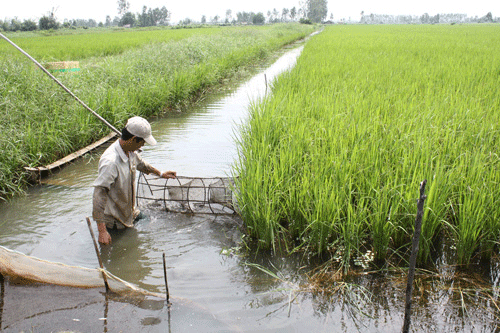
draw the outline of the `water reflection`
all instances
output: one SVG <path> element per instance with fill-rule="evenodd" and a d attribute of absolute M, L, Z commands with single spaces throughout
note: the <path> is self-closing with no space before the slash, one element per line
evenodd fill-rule
<path fill-rule="evenodd" d="M 129 228 L 124 230 L 109 230 L 112 240 L 112 244 L 100 247 L 100 253 L 105 269 L 111 272 L 117 276 L 127 276 L 130 281 L 143 281 L 145 277 L 151 274 L 152 270 L 149 264 L 149 259 L 147 255 L 147 251 L 143 248 L 143 242 L 140 238 L 137 230 L 133 228 Z"/>

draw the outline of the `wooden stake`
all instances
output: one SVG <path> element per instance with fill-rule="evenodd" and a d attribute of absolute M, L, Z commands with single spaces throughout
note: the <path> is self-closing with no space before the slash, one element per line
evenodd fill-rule
<path fill-rule="evenodd" d="M 166 300 L 168 305 L 170 305 L 169 298 L 169 291 L 167 278 L 166 263 L 165 254 L 163 251 L 163 261 L 164 277 L 166 289 Z"/>
<path fill-rule="evenodd" d="M 86 217 L 87 222 L 88 226 L 94 245 L 94 246 L 98 259 L 101 270 L 103 270 L 102 274 L 104 282 L 106 288 L 106 292 L 109 292 L 109 286 L 107 280 L 105 272 L 104 274 L 104 269 L 101 257 L 99 251 L 97 243 L 95 237 L 92 227 L 91 222 L 89 217 Z"/>
<path fill-rule="evenodd" d="M 424 180 L 420 185 L 420 197 L 417 204 L 417 214 L 415 223 L 415 227 L 412 244 L 412 250 L 409 265 L 408 279 L 407 283 L 406 296 L 405 310 L 404 325 L 401 333 L 408 333 L 411 319 L 411 299 L 413 288 L 413 283 L 415 271 L 416 261 L 418 252 L 419 244 L 419 240 L 421 232 L 424 202 L 427 196 L 424 193 L 427 180 Z"/>

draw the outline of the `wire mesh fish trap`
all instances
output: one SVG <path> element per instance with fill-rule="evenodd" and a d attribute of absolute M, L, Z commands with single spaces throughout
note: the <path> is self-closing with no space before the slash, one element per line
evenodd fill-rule
<path fill-rule="evenodd" d="M 138 206 L 142 207 L 159 208 L 174 212 L 185 213 L 212 214 L 233 214 L 237 213 L 236 199 L 233 191 L 234 187 L 234 182 L 232 178 L 228 177 L 215 177 L 211 178 L 189 177 L 178 176 L 174 179 L 166 179 L 151 175 L 140 173 L 138 178 L 137 193 L 136 197 Z"/>

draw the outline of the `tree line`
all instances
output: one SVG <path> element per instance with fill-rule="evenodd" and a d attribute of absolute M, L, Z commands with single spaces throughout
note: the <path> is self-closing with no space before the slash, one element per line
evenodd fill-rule
<path fill-rule="evenodd" d="M 165 6 L 158 8 L 150 8 L 143 6 L 142 11 L 138 13 L 134 13 L 130 11 L 130 3 L 126 0 L 118 0 L 118 15 L 112 19 L 110 15 L 106 16 L 105 22 L 97 22 L 92 19 L 81 19 L 65 20 L 61 24 L 56 18 L 54 8 L 48 14 L 44 15 L 37 21 L 30 19 L 21 21 L 16 18 L 10 19 L 0 20 L 0 30 L 7 31 L 23 31 L 46 30 L 64 28 L 71 28 L 75 29 L 79 27 L 86 28 L 119 26 L 120 27 L 136 27 L 165 26 L 170 25 L 171 13 Z M 305 0 L 300 7 L 284 8 L 280 11 L 275 8 L 272 10 L 267 11 L 267 15 L 261 12 L 239 12 L 234 15 L 230 9 L 226 10 L 225 17 L 216 16 L 208 18 L 204 15 L 197 21 L 187 18 L 178 22 L 179 25 L 204 24 L 259 24 L 298 21 L 305 23 L 321 22 L 326 18 L 327 12 L 327 0 Z"/>
<path fill-rule="evenodd" d="M 465 14 L 443 14 L 429 15 L 427 12 L 420 16 L 404 15 L 384 15 L 374 14 L 364 15 L 364 12 L 361 12 L 361 18 L 359 23 L 366 24 L 444 24 L 467 23 L 500 23 L 500 17 L 494 18 L 491 12 L 489 12 L 485 15 L 481 17 L 476 16 L 474 17 L 469 17 Z"/>

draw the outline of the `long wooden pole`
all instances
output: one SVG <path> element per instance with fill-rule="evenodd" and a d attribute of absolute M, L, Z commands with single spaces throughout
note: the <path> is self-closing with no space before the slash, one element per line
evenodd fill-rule
<path fill-rule="evenodd" d="M 27 57 L 33 62 L 46 74 L 60 86 L 68 93 L 78 102 L 86 109 L 89 111 L 111 129 L 119 135 L 122 133 L 89 107 L 74 94 L 66 87 L 56 78 L 48 71 L 36 60 L 14 43 L 5 36 L 0 33 L 0 37 L 1 37 L 13 46 Z"/>
<path fill-rule="evenodd" d="M 100 267 L 102 271 L 102 274 L 104 282 L 106 288 L 106 292 L 110 291 L 109 290 L 109 286 L 107 280 L 106 274 L 104 273 L 104 269 L 101 257 L 99 251 L 98 247 L 92 227 L 91 222 L 89 217 L 86 217 L 87 222 L 88 226 L 94 245 L 95 250 L 97 255 Z"/>
<path fill-rule="evenodd" d="M 413 283 L 415 271 L 417 255 L 418 253 L 423 213 L 424 202 L 427 196 L 425 194 L 425 187 L 428 180 L 423 180 L 420 185 L 420 195 L 419 199 L 417 203 L 417 214 L 415 224 L 415 228 L 412 243 L 412 250 L 410 258 L 409 267 L 406 295 L 405 311 L 404 324 L 402 329 L 402 333 L 408 333 L 410 325 L 411 317 L 411 299 L 413 288 Z"/>

